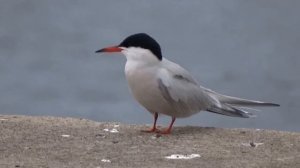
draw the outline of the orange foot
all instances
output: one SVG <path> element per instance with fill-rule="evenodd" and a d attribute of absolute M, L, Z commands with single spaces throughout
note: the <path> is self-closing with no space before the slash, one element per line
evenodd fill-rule
<path fill-rule="evenodd" d="M 158 129 L 154 127 L 149 130 L 141 130 L 141 132 L 148 133 L 153 133 L 158 131 Z"/>
<path fill-rule="evenodd" d="M 157 129 L 155 132 L 159 134 L 171 134 L 171 129 L 159 130 Z"/>
<path fill-rule="evenodd" d="M 172 117 L 172 120 L 168 128 L 162 131 L 158 130 L 157 129 L 156 133 L 163 134 L 170 134 L 171 132 L 172 127 L 176 119 L 175 117 Z"/>

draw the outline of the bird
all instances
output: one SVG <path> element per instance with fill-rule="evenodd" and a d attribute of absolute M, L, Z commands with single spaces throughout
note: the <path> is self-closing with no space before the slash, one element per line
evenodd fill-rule
<path fill-rule="evenodd" d="M 221 94 L 200 85 L 197 81 L 186 69 L 162 56 L 161 48 L 158 42 L 152 37 L 145 33 L 137 33 L 127 37 L 118 45 L 103 48 L 95 52 L 98 53 L 113 53 L 117 52 L 121 53 L 126 57 L 125 74 L 131 92 L 136 101 L 152 114 L 154 118 L 153 126 L 148 130 L 143 130 L 144 132 L 166 134 L 170 134 L 176 118 L 183 118 L 191 116 L 201 111 L 206 111 L 232 117 L 250 118 L 256 116 L 243 107 L 264 106 L 281 106 L 278 104 L 265 102 L 234 97 Z M 159 130 L 156 125 L 159 114 L 169 116 L 172 118 L 171 122 L 167 128 L 163 130 Z"/>

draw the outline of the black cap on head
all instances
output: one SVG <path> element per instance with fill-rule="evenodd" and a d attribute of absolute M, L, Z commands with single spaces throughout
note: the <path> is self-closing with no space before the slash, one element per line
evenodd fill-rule
<path fill-rule="evenodd" d="M 119 45 L 121 47 L 127 47 L 125 48 L 132 47 L 138 47 L 150 50 L 159 60 L 162 60 L 162 57 L 160 45 L 159 46 L 158 42 L 151 37 L 145 33 L 139 33 L 130 36 L 123 40 Z"/>

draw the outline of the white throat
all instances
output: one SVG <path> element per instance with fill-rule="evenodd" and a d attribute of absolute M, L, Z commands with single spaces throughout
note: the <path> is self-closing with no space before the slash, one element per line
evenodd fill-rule
<path fill-rule="evenodd" d="M 161 62 L 150 50 L 136 47 L 130 47 L 128 48 L 124 48 L 121 52 L 125 55 L 127 60 L 126 63 L 125 68 L 125 72 L 126 76 L 128 75 L 137 73 L 142 71 L 151 69 L 152 71 L 156 69 L 158 65 L 159 67 Z"/>
<path fill-rule="evenodd" d="M 123 48 L 123 50 L 121 51 L 126 57 L 127 61 L 131 61 L 138 62 L 142 63 L 147 64 L 159 63 L 160 61 L 150 50 L 138 47 L 131 47 L 127 48 Z"/>

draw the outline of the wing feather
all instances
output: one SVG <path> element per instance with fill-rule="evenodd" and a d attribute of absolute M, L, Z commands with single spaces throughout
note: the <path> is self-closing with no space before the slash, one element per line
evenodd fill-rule
<path fill-rule="evenodd" d="M 187 71 L 178 65 L 174 63 L 170 64 L 169 62 L 168 66 L 164 66 L 168 68 L 161 69 L 158 75 L 158 80 L 157 80 L 159 88 L 163 97 L 170 103 L 178 109 L 185 111 L 195 111 L 205 110 L 211 105 L 214 100 L 205 92 L 201 89 L 197 83 Z"/>

